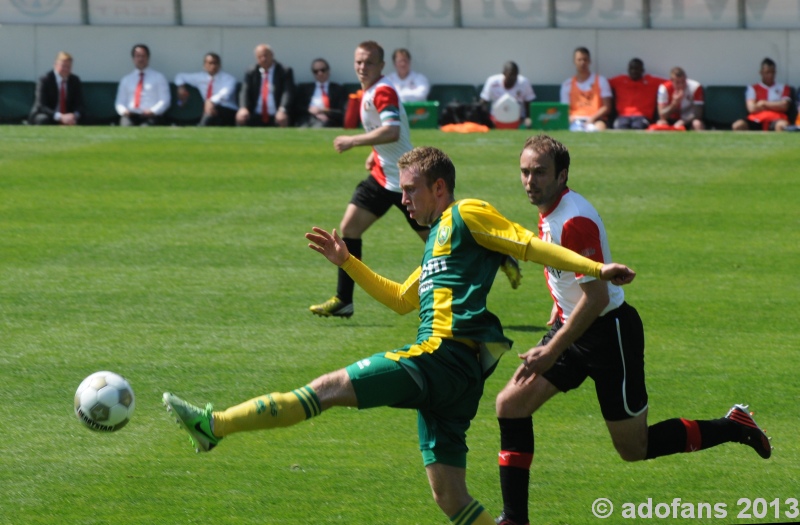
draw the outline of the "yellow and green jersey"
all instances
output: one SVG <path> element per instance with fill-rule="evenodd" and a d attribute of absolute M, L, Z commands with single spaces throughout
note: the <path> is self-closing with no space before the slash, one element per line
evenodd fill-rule
<path fill-rule="evenodd" d="M 602 265 L 559 246 L 546 243 L 538 239 L 535 233 L 507 219 L 488 203 L 473 198 L 454 201 L 432 225 L 420 267 L 401 284 L 391 281 L 376 274 L 352 256 L 341 266 L 361 287 L 376 299 L 401 314 L 419 309 L 420 322 L 416 344 L 408 351 L 397 351 L 386 356 L 394 360 L 436 350 L 441 339 L 471 340 L 481 345 L 481 362 L 485 371 L 491 368 L 512 342 L 504 336 L 499 319 L 487 309 L 486 300 L 500 265 L 508 254 L 516 258 L 598 277 Z"/>
<path fill-rule="evenodd" d="M 473 199 L 455 201 L 431 227 L 420 269 L 416 272 L 420 315 L 417 344 L 432 337 L 466 339 L 481 342 L 510 342 L 503 334 L 499 319 L 487 309 L 486 300 L 501 263 L 508 254 L 522 259 L 533 233 L 507 220 L 486 202 Z"/>

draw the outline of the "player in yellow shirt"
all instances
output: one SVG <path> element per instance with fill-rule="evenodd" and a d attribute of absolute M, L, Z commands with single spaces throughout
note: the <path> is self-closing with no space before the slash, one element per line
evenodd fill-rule
<path fill-rule="evenodd" d="M 333 406 L 368 408 L 383 406 L 417 409 L 420 449 L 435 501 L 452 522 L 461 525 L 493 525 L 493 518 L 466 490 L 466 432 L 477 411 L 484 384 L 502 354 L 510 348 L 512 342 L 504 336 L 499 320 L 486 307 L 486 299 L 501 262 L 508 256 L 624 284 L 630 282 L 636 274 L 625 265 L 597 263 L 566 249 L 540 241 L 534 233 L 506 219 L 487 203 L 476 199 L 454 200 L 455 168 L 447 155 L 434 148 L 415 148 L 399 159 L 402 202 L 413 219 L 431 228 L 420 266 L 401 284 L 379 276 L 351 254 L 335 230 L 331 234 L 318 227 L 306 235 L 312 248 L 347 273 L 374 298 L 402 315 L 419 309 L 420 322 L 416 342 L 392 351 L 374 354 L 351 365 L 318 378 L 292 392 L 267 394 L 222 411 L 196 407 L 167 392 L 162 400 L 189 433 L 199 450 L 210 451 L 225 437 L 236 432 L 290 426 L 310 418 Z"/>

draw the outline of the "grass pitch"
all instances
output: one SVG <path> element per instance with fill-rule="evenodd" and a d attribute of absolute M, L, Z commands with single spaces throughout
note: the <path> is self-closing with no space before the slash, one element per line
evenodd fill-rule
<path fill-rule="evenodd" d="M 432 501 L 417 446 L 414 412 L 386 409 L 362 411 L 337 409 L 291 429 L 234 435 L 209 455 L 195 456 L 184 433 L 169 421 L 160 404 L 160 392 L 169 389 L 190 400 L 227 406 L 264 393 L 294 389 L 315 377 L 366 356 L 414 341 L 416 316 L 400 317 L 356 291 L 356 315 L 350 320 L 313 318 L 306 308 L 334 294 L 336 269 L 307 247 L 303 235 L 311 226 L 336 227 L 355 184 L 363 177 L 364 148 L 337 155 L 330 144 L 335 131 L 1 127 L 0 134 L 0 423 L 0 524 L 259 523 L 431 524 L 448 522 Z M 573 153 L 570 186 L 590 198 L 605 219 L 614 256 L 640 273 L 625 293 L 645 321 L 651 423 L 673 417 L 716 419 L 736 402 L 749 402 L 775 442 L 773 458 L 764 462 L 749 448 L 735 444 L 633 464 L 622 463 L 612 448 L 590 384 L 553 400 L 536 415 L 536 453 L 531 484 L 532 523 L 564 524 L 598 523 L 590 508 L 597 498 L 609 498 L 616 508 L 608 523 L 624 522 L 623 505 L 652 502 L 654 523 L 657 503 L 725 504 L 725 518 L 679 519 L 683 523 L 755 523 L 795 521 L 789 497 L 799 499 L 798 350 L 800 342 L 799 240 L 800 153 L 795 134 L 664 133 L 557 134 Z M 452 156 L 458 170 L 457 197 L 483 197 L 512 219 L 534 228 L 537 214 L 520 189 L 517 160 L 525 132 L 500 132 L 466 136 L 414 130 L 413 144 L 439 146 Z M 106 368 L 126 376 L 137 393 L 137 409 L 130 424 L 117 434 L 99 435 L 82 427 L 72 413 L 72 395 L 83 377 Z M 492 401 L 517 364 L 510 353 L 487 383 L 486 394 L 469 436 L 469 490 L 496 516 L 501 508 L 496 461 L 499 440 Z M 489 302 L 522 352 L 541 337 L 551 304 L 538 266 L 527 264 L 521 289 L 513 292 L 500 274 Z M 394 210 L 365 234 L 364 258 L 378 273 L 402 281 L 420 261 L 422 244 Z"/>

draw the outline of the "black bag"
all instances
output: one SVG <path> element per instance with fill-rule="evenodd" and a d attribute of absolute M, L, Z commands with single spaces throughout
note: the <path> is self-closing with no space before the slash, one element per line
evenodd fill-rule
<path fill-rule="evenodd" d="M 450 102 L 441 113 L 439 119 L 439 125 L 442 126 L 450 124 L 458 124 L 466 122 L 473 122 L 491 127 L 491 122 L 489 115 L 484 106 L 480 101 L 469 103 Z"/>

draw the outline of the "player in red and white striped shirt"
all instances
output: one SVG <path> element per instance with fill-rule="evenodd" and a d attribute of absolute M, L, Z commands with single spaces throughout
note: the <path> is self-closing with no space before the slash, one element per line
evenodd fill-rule
<path fill-rule="evenodd" d="M 731 126 L 734 131 L 760 130 L 767 131 L 782 131 L 789 125 L 788 114 L 791 102 L 791 92 L 789 86 L 775 81 L 776 73 L 776 64 L 771 58 L 765 58 L 762 62 L 760 72 L 761 82 L 747 87 L 745 98 L 749 116 L 745 119 L 739 119 Z"/>
<path fill-rule="evenodd" d="M 354 68 L 363 89 L 360 111 L 360 117 L 364 127 L 364 133 L 356 135 L 342 135 L 335 138 L 333 144 L 337 152 L 342 153 L 355 147 L 364 146 L 372 147 L 365 165 L 371 175 L 358 184 L 346 209 L 340 225 L 339 231 L 350 253 L 358 259 L 362 257 L 362 234 L 394 205 L 405 214 L 407 221 L 424 242 L 428 238 L 428 226 L 421 226 L 411 218 L 402 204 L 397 161 L 406 152 L 412 149 L 407 116 L 394 87 L 382 74 L 384 64 L 384 49 L 375 41 L 366 41 L 359 44 L 355 51 Z M 327 301 L 310 306 L 310 311 L 316 315 L 327 317 L 349 317 L 354 314 L 353 301 L 354 281 L 342 270 L 338 271 L 337 294 Z"/>
<path fill-rule="evenodd" d="M 497 521 L 499 525 L 528 525 L 528 493 L 534 446 L 532 414 L 556 394 L 577 388 L 589 377 L 593 380 L 602 415 L 618 453 L 624 461 L 638 461 L 683 452 L 691 452 L 730 442 L 746 443 L 764 458 L 770 457 L 772 448 L 764 432 L 757 426 L 744 405 L 735 405 L 725 417 L 712 420 L 671 419 L 647 426 L 648 401 L 644 370 L 644 329 L 636 309 L 626 303 L 622 288 L 586 275 L 546 268 L 545 275 L 554 303 L 550 321 L 551 329 L 536 346 L 518 356 L 524 361 L 507 385 L 498 395 L 496 407 L 501 434 L 501 449 L 498 460 L 504 509 Z M 598 262 L 610 263 L 612 259 L 605 228 L 596 210 L 585 198 L 568 188 L 570 154 L 564 145 L 545 135 L 528 138 L 520 157 L 521 180 L 529 200 L 539 210 L 539 234 L 542 240 L 561 245 Z"/>
<path fill-rule="evenodd" d="M 657 97 L 658 110 L 660 119 L 657 123 L 663 125 L 669 125 L 679 129 L 695 130 L 699 131 L 705 129 L 703 121 L 704 89 L 696 80 L 688 79 L 684 70 L 679 67 L 674 67 L 670 72 L 670 80 L 659 86 Z"/>
<path fill-rule="evenodd" d="M 399 169 L 397 163 L 401 156 L 412 149 L 408 119 L 395 87 L 382 74 L 384 63 L 384 50 L 376 41 L 364 41 L 355 50 L 355 70 L 363 89 L 360 111 L 360 116 L 365 132 L 357 135 L 342 135 L 335 138 L 333 145 L 337 152 L 342 153 L 357 146 L 371 146 L 371 151 L 366 160 L 366 169 L 371 173 L 356 188 L 346 209 L 338 230 L 350 253 L 358 259 L 362 257 L 362 234 L 394 205 L 405 215 L 406 220 L 424 242 L 428 239 L 429 227 L 421 225 L 411 218 L 406 208 L 401 202 L 402 194 L 399 182 Z M 354 312 L 353 299 L 354 281 L 347 273 L 339 269 L 336 295 L 323 303 L 312 305 L 308 308 L 313 314 L 325 317 L 351 317 Z M 521 279 L 521 273 L 516 259 L 508 256 L 500 268 L 510 280 L 512 288 L 517 288 Z"/>

